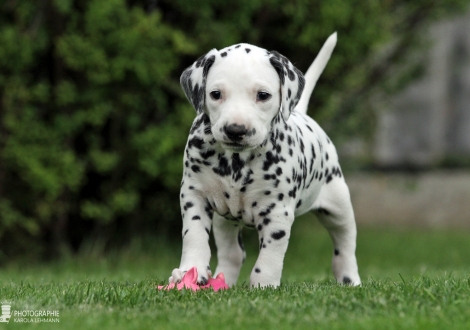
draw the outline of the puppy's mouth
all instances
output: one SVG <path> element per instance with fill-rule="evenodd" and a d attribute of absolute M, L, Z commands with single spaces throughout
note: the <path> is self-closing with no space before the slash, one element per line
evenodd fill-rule
<path fill-rule="evenodd" d="M 226 149 L 227 149 L 239 152 L 247 150 L 251 149 L 249 148 L 251 147 L 247 144 L 240 143 L 236 142 L 222 142 L 223 147 Z"/>

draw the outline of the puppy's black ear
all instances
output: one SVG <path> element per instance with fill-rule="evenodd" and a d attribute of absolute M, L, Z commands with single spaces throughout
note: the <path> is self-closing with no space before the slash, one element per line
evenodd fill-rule
<path fill-rule="evenodd" d="M 212 49 L 211 51 L 201 57 L 183 72 L 180 78 L 180 83 L 188 99 L 196 110 L 198 114 L 204 112 L 205 93 L 206 81 L 209 70 L 214 62 L 218 53 L 217 49 Z"/>
<path fill-rule="evenodd" d="M 279 75 L 281 87 L 281 110 L 284 121 L 287 121 L 292 111 L 295 107 L 300 99 L 305 83 L 304 75 L 284 56 L 275 51 L 269 52 L 269 59 L 271 64 L 275 69 Z"/>

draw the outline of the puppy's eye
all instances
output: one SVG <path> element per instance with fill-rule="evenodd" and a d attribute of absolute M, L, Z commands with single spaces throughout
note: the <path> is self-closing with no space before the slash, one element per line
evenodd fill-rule
<path fill-rule="evenodd" d="M 265 101 L 271 98 L 271 94 L 270 94 L 266 92 L 258 92 L 257 97 L 257 101 Z"/>
<path fill-rule="evenodd" d="M 219 91 L 212 91 L 210 94 L 210 95 L 213 100 L 217 100 L 221 99 L 221 92 Z"/>

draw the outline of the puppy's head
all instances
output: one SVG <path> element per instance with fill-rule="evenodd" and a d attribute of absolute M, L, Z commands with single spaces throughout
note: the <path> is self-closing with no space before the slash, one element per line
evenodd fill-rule
<path fill-rule="evenodd" d="M 299 100 L 304 86 L 304 78 L 302 73 L 285 57 L 275 51 L 271 52 L 249 44 L 239 44 L 219 50 L 214 49 L 200 58 L 190 67 L 185 70 L 180 79 L 184 92 L 198 113 L 206 112 L 210 119 L 213 136 L 224 148 L 238 152 L 254 149 L 268 139 L 274 118 L 279 115 L 286 121 Z"/>

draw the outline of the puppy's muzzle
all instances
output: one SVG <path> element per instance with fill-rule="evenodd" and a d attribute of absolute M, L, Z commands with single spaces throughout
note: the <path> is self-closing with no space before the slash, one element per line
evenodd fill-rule
<path fill-rule="evenodd" d="M 225 126 L 224 127 L 224 132 L 231 141 L 239 142 L 240 141 L 244 138 L 248 131 L 246 127 L 244 125 L 232 124 L 231 125 Z"/>

